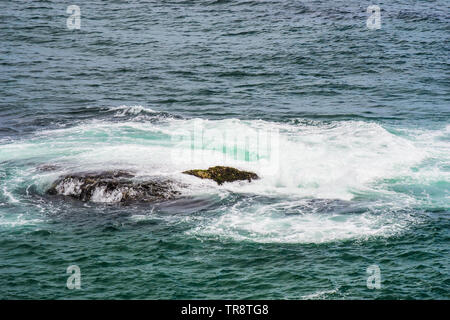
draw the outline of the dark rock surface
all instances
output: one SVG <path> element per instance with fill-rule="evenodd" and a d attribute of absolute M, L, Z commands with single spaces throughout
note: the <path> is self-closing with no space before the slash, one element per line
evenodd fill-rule
<path fill-rule="evenodd" d="M 135 175 L 132 172 L 120 170 L 89 173 L 78 173 L 62 176 L 56 180 L 48 190 L 47 193 L 51 195 L 61 195 L 68 196 L 83 201 L 106 202 L 114 203 L 119 202 L 137 201 L 144 202 L 152 202 L 172 199 L 179 195 L 179 191 L 175 190 L 175 186 L 173 182 L 155 177 L 148 181 L 142 181 L 134 179 Z"/>
<path fill-rule="evenodd" d="M 144 180 L 136 178 L 134 172 L 123 170 L 110 170 L 112 171 L 90 172 L 76 173 L 64 175 L 58 178 L 47 191 L 47 194 L 68 196 L 83 201 L 104 202 L 111 203 L 140 201 L 141 202 L 153 202 L 176 199 L 182 194 L 177 189 L 181 184 L 164 178 L 156 177 L 149 177 Z M 195 176 L 204 179 L 211 179 L 215 181 L 220 185 L 226 182 L 242 181 L 243 180 L 251 181 L 259 178 L 254 172 L 241 171 L 234 168 L 222 166 L 216 166 L 205 170 L 190 170 L 183 173 Z"/>

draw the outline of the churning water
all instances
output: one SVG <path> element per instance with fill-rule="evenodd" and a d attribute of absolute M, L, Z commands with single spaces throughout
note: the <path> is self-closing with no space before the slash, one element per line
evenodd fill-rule
<path fill-rule="evenodd" d="M 367 4 L 356 1 L 155 1 L 107 2 L 80 1 L 81 29 L 68 31 L 66 7 L 71 3 L 51 1 L 1 3 L 0 94 L 0 298 L 279 298 L 283 299 L 400 298 L 449 298 L 450 131 L 448 34 L 450 9 L 445 1 L 423 2 L 402 1 L 381 6 L 381 30 L 367 30 Z M 53 182 L 64 173 L 130 169 L 141 179 L 160 175 L 179 183 L 180 198 L 155 204 L 117 203 L 118 198 L 98 191 L 89 203 L 45 194 Z M 258 173 L 260 180 L 220 184 L 182 174 L 184 170 L 214 166 L 226 165 Z M 66 289 L 66 268 L 72 264 L 81 267 L 82 290 Z M 371 291 L 366 285 L 368 265 L 380 266 L 382 288 Z"/>

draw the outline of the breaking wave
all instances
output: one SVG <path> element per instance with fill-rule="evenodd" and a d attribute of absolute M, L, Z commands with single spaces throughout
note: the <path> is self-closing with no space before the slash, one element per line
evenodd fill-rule
<path fill-rule="evenodd" d="M 30 167 L 14 179 L 10 174 L 0 189 L 2 199 L 7 203 L 20 200 L 23 184 L 34 185 L 41 194 L 62 174 L 89 170 L 130 169 L 138 175 L 157 175 L 185 183 L 190 186 L 180 191 L 183 195 L 191 197 L 220 194 L 226 204 L 189 230 L 187 234 L 199 237 L 215 237 L 262 242 L 319 242 L 394 235 L 421 219 L 412 213 L 412 209 L 429 205 L 448 207 L 450 150 L 449 146 L 450 126 L 437 130 L 416 130 L 397 128 L 386 128 L 375 122 L 353 121 L 338 121 L 324 122 L 299 120 L 287 123 L 253 120 L 226 119 L 222 120 L 185 119 L 139 106 L 121 106 L 107 110 L 111 118 L 83 120 L 71 127 L 39 131 L 31 138 L 0 145 L 0 162 L 27 162 Z M 219 186 L 213 182 L 181 174 L 185 169 L 206 168 L 214 165 L 225 165 L 256 172 L 262 179 L 249 183 L 243 182 L 229 183 Z M 114 198 L 111 194 L 97 192 L 94 199 L 99 202 L 107 202 Z M 48 172 L 35 169 L 42 164 L 56 165 L 57 169 Z M 142 116 L 150 116 L 158 121 L 143 121 Z"/>

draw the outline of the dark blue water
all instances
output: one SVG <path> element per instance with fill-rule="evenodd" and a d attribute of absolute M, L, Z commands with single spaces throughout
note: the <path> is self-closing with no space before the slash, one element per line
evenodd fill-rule
<path fill-rule="evenodd" d="M 374 3 L 355 1 L 203 1 L 77 1 L 3 1 L 0 7 L 0 298 L 50 299 L 91 298 L 152 299 L 213 298 L 318 299 L 449 299 L 450 128 L 449 59 L 450 6 L 447 1 L 391 1 Z M 88 204 L 70 198 L 46 195 L 46 190 L 63 173 L 129 168 L 143 177 L 162 175 L 182 183 L 180 200 L 151 204 L 123 204 L 101 193 Z M 183 170 L 223 164 L 254 171 L 262 178 L 258 181 L 220 185 L 180 174 Z M 81 290 L 68 290 L 66 268 L 76 264 L 81 269 Z M 367 6 L 374 4 L 381 7 L 381 29 L 367 29 Z M 81 29 L 67 29 L 68 5 L 78 5 L 81 10 Z M 377 265 L 381 275 L 380 289 L 369 289 L 367 267 Z M 270 133 L 274 143 L 269 151 L 251 139 L 256 131 L 261 135 Z M 194 137 L 199 128 L 204 133 L 200 147 L 179 137 Z M 236 148 L 236 141 L 250 136 L 248 146 Z"/>

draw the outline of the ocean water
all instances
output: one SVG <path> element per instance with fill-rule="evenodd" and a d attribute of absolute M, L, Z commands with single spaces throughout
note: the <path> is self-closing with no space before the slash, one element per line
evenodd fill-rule
<path fill-rule="evenodd" d="M 223 0 L 175 1 L 1 1 L 0 5 L 0 299 L 450 299 L 450 136 L 449 53 L 450 9 L 448 1 L 390 1 L 373 3 L 364 1 Z M 121 203 L 101 192 L 90 203 L 45 193 L 54 180 L 65 173 L 117 169 L 133 170 L 140 178 L 167 177 L 179 184 L 179 199 L 156 203 Z M 256 172 L 261 178 L 255 181 L 218 184 L 182 174 L 182 170 L 227 165 Z M 374 3 L 381 7 L 381 28 L 373 31 L 367 27 L 367 7 Z M 81 289 L 67 289 L 68 266 L 77 265 L 81 273 Z M 80 6 L 80 29 L 67 29 L 68 5 Z M 380 270 L 380 288 L 371 288 L 368 269 L 375 265 Z"/>

